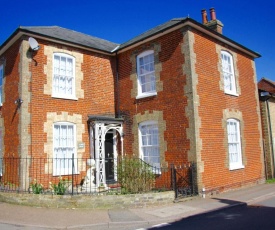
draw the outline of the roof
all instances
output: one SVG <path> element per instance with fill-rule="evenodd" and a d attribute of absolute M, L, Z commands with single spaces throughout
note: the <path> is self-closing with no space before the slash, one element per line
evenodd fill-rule
<path fill-rule="evenodd" d="M 162 32 L 168 29 L 173 27 L 174 26 L 183 22 L 187 18 L 176 18 L 169 21 L 155 27 L 139 35 L 128 41 L 124 43 L 119 46 L 119 49 L 122 49 L 137 42 L 144 40 L 144 39 L 154 35 Z"/>
<path fill-rule="evenodd" d="M 254 58 L 260 57 L 261 55 L 251 50 L 232 40 L 221 34 L 198 22 L 188 17 L 183 18 L 175 18 L 153 28 L 147 31 L 120 45 L 109 41 L 88 35 L 75 31 L 56 26 L 47 26 L 25 27 L 20 27 L 1 45 L 0 50 L 0 55 L 10 46 L 11 46 L 16 39 L 23 35 L 33 36 L 37 38 L 45 39 L 61 43 L 62 44 L 66 43 L 78 47 L 88 49 L 92 49 L 97 51 L 106 53 L 111 55 L 117 52 L 122 52 L 130 48 L 138 45 L 143 42 L 148 41 L 182 27 L 189 26 L 198 30 L 222 42 L 247 54 Z"/>
<path fill-rule="evenodd" d="M 71 30 L 57 26 L 40 26 L 28 27 L 20 26 L 15 32 L 14 34 L 19 33 L 17 32 L 32 33 L 30 34 L 46 37 L 51 39 L 55 39 L 60 41 L 67 42 L 91 48 L 102 51 L 109 52 L 110 52 L 118 46 L 118 44 L 103 39 L 88 35 L 72 30 Z M 8 41 L 8 39 L 1 47 L 5 45 Z"/>
<path fill-rule="evenodd" d="M 232 40 L 218 32 L 212 29 L 207 26 L 200 23 L 191 18 L 187 17 L 182 17 L 184 18 L 176 18 L 172 19 L 145 32 L 122 44 L 115 50 L 117 51 L 121 51 L 133 46 L 137 45 L 145 41 L 145 40 L 149 40 L 156 37 L 157 36 L 161 36 L 173 30 L 187 26 L 188 27 L 189 26 L 198 30 L 205 34 L 206 34 L 222 42 L 243 52 L 255 58 L 261 57 L 262 56 L 258 53 Z"/>
<path fill-rule="evenodd" d="M 275 82 L 270 80 L 271 79 L 263 78 L 258 82 L 258 89 L 261 91 L 263 91 L 271 93 L 275 93 Z"/>

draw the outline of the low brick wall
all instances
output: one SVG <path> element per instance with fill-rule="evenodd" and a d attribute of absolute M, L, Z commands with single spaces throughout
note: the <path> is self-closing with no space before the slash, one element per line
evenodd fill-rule
<path fill-rule="evenodd" d="M 0 201 L 15 204 L 31 206 L 39 207 L 62 208 L 77 208 L 100 209 L 127 208 L 137 208 L 170 204 L 174 201 L 174 195 L 175 195 L 173 191 L 167 191 L 169 192 L 151 193 L 140 194 L 118 195 L 76 195 L 72 196 L 66 195 L 62 196 L 58 195 L 50 195 L 28 194 L 6 193 L 0 193 Z"/>

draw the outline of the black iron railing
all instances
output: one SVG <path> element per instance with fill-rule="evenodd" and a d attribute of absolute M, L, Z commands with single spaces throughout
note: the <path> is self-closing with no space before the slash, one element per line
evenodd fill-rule
<path fill-rule="evenodd" d="M 185 196 L 190 196 L 196 194 L 195 183 L 195 168 L 194 164 L 177 165 L 171 165 L 168 167 L 154 167 L 150 165 L 138 158 L 128 158 L 130 157 L 118 158 L 93 159 L 83 158 L 77 158 L 73 157 L 69 158 L 25 158 L 5 157 L 0 159 L 0 191 L 5 192 L 33 193 L 38 194 L 55 194 L 60 195 L 67 194 L 71 195 L 80 194 L 94 194 L 101 193 L 112 194 L 141 193 L 151 191 L 165 191 L 174 190 L 176 199 Z"/>

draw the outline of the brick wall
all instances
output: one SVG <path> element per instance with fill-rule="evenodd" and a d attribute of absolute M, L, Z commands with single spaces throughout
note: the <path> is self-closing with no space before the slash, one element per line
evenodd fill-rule
<path fill-rule="evenodd" d="M 119 88 L 121 113 L 125 118 L 124 130 L 125 134 L 125 152 L 138 155 L 138 145 L 136 123 L 136 117 L 157 112 L 162 114 L 166 129 L 162 131 L 167 148 L 164 152 L 164 157 L 166 164 L 174 163 L 178 164 L 189 161 L 196 161 L 198 173 L 197 178 L 199 190 L 204 187 L 208 190 L 222 190 L 250 183 L 256 183 L 263 180 L 264 176 L 261 136 L 261 129 L 254 63 L 252 59 L 243 54 L 201 34 L 193 30 L 187 30 L 183 29 L 172 32 L 149 42 L 131 49 L 119 54 Z M 157 95 L 137 100 L 133 95 L 137 80 L 135 58 L 142 51 L 155 48 L 157 43 L 158 52 L 155 51 L 155 64 L 161 67 L 156 84 L 161 83 L 161 90 L 157 90 Z M 226 119 L 233 117 L 240 119 L 241 124 L 242 146 L 244 169 L 234 170 L 229 170 L 229 163 L 227 145 Z M 221 69 L 220 50 L 226 50 L 231 53 L 234 59 L 237 90 L 238 96 L 225 95 L 223 88 L 223 80 Z"/>
<path fill-rule="evenodd" d="M 187 152 L 189 149 L 189 141 L 186 137 L 186 128 L 188 128 L 188 124 L 185 112 L 185 106 L 188 102 L 183 90 L 186 80 L 181 68 L 184 62 L 184 58 L 181 53 L 182 34 L 181 31 L 175 31 L 156 40 L 119 54 L 119 81 L 120 111 L 125 118 L 124 129 L 125 136 L 124 141 L 124 148 L 126 153 L 138 155 L 138 142 L 137 133 L 133 133 L 133 129 L 137 132 L 137 124 L 133 120 L 138 116 L 142 116 L 146 114 L 153 116 L 154 112 L 161 113 L 166 127 L 160 134 L 164 136 L 164 141 L 167 143 L 165 149 L 165 158 L 163 164 L 174 163 L 181 163 L 187 161 Z M 135 90 L 137 78 L 136 73 L 135 57 L 146 49 L 154 49 L 155 53 L 156 71 L 158 75 L 156 79 L 157 96 L 140 99 L 136 99 L 136 90 Z M 160 126 L 164 125 L 161 122 Z"/>
<path fill-rule="evenodd" d="M 88 52 L 66 46 L 54 44 L 37 39 L 41 49 L 31 55 L 27 39 L 26 40 L 20 41 L 13 45 L 10 49 L 5 52 L 3 56 L 6 60 L 4 87 L 4 102 L 2 108 L 2 115 L 4 139 L 4 156 L 9 156 L 11 155 L 25 157 L 29 156 L 36 157 L 53 157 L 52 152 L 52 137 L 53 122 L 60 121 L 76 123 L 77 131 L 77 143 L 84 143 L 85 148 L 77 149 L 77 154 L 86 158 L 90 155 L 89 148 L 88 115 L 104 115 L 115 116 L 114 70 L 115 64 L 113 59 L 109 56 L 92 52 Z M 76 99 L 72 100 L 56 98 L 52 97 L 52 58 L 54 52 L 61 52 L 74 56 L 76 61 Z M 16 110 L 16 106 L 13 102 L 19 97 L 24 99 L 20 109 Z M 22 178 L 37 179 L 34 175 L 21 174 Z M 46 173 L 51 168 L 45 167 L 40 169 Z M 27 172 L 29 166 L 24 166 L 23 171 Z M 49 181 L 42 181 L 46 185 Z M 33 60 L 30 58 L 33 54 Z"/>
<path fill-rule="evenodd" d="M 198 75 L 198 85 L 197 90 L 199 97 L 200 104 L 199 109 L 199 116 L 201 120 L 200 134 L 202 141 L 202 149 L 201 154 L 204 165 L 204 170 L 202 173 L 203 186 L 210 189 L 216 188 L 221 189 L 229 187 L 234 184 L 243 184 L 263 179 L 264 177 L 262 148 L 261 144 L 260 119 L 257 90 L 255 71 L 253 60 L 245 55 L 229 47 L 222 44 L 218 44 L 213 40 L 206 37 L 198 33 L 195 33 L 195 41 L 194 49 L 197 58 L 196 67 L 196 72 Z M 233 170 L 229 170 L 229 165 L 227 141 L 226 122 L 227 118 L 235 118 L 239 120 L 241 125 L 242 158 L 245 169 Z M 223 77 L 220 68 L 221 64 L 220 57 L 220 50 L 225 50 L 231 53 L 234 59 L 236 83 L 238 96 L 229 95 L 224 93 L 223 88 Z"/>

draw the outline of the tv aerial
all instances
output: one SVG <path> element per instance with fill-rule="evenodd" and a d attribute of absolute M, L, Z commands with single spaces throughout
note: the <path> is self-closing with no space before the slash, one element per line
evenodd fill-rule
<path fill-rule="evenodd" d="M 30 46 L 31 50 L 35 51 L 39 50 L 40 47 L 38 43 L 33 37 L 29 37 L 28 41 Z"/>

